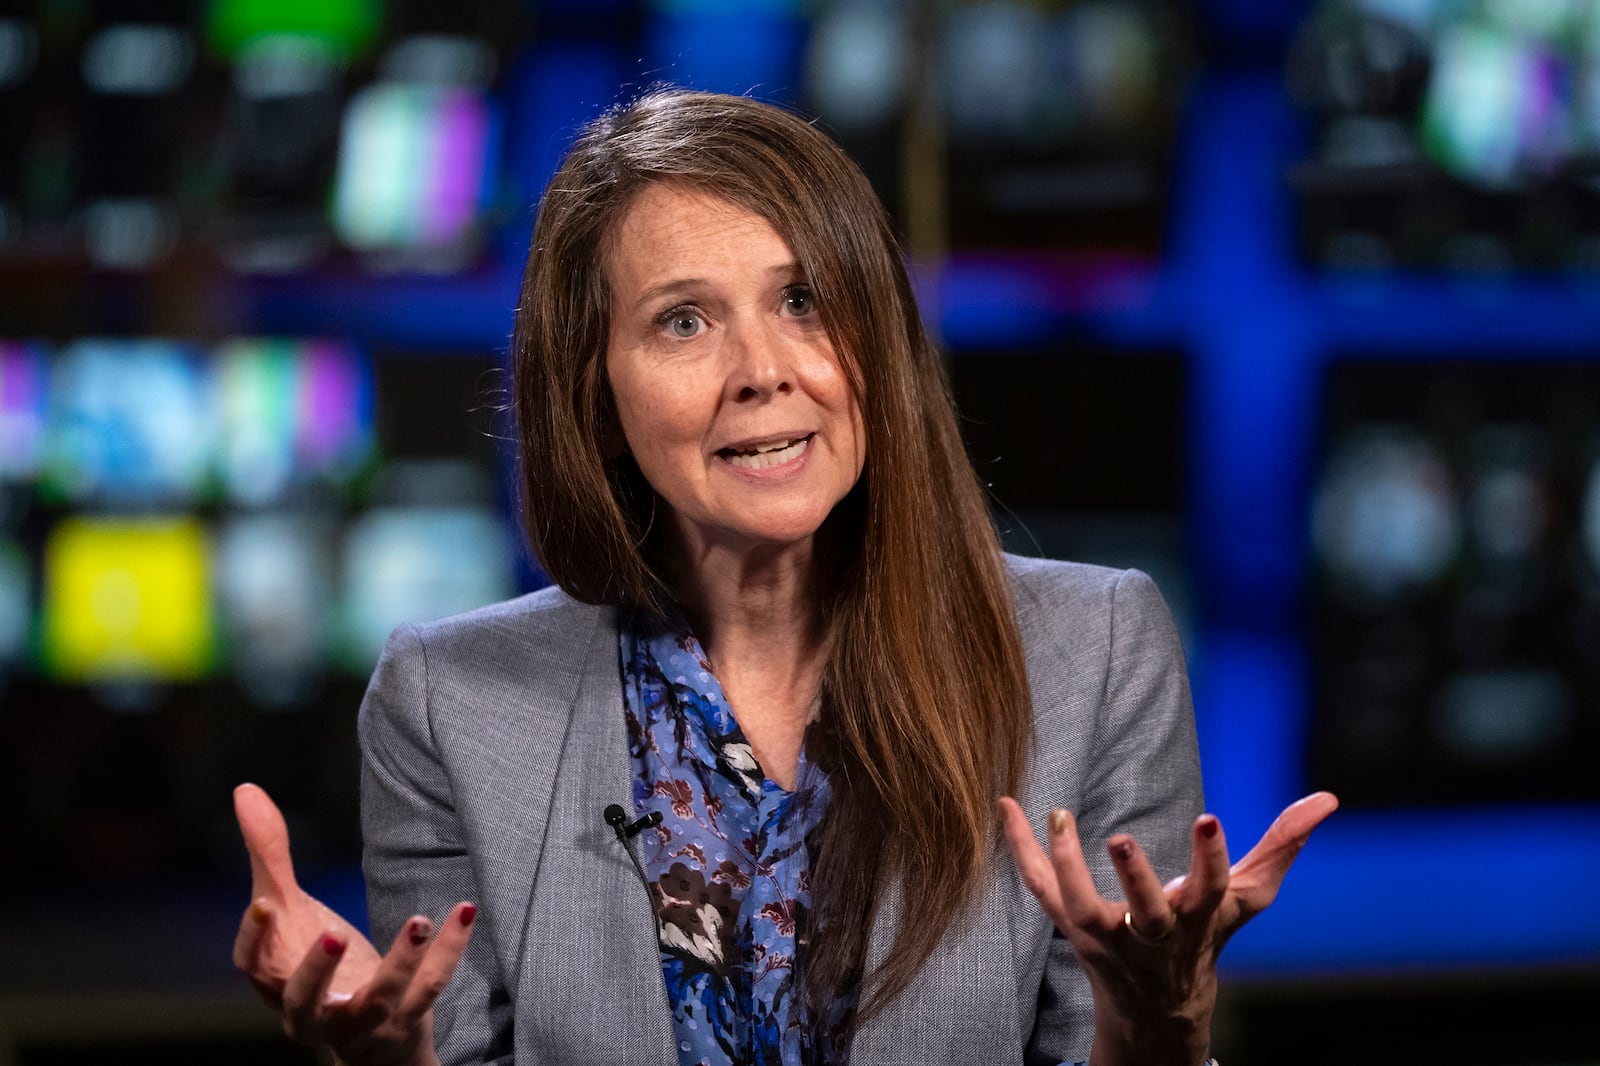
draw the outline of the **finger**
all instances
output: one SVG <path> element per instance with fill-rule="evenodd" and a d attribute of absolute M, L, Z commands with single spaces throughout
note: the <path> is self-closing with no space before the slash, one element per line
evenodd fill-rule
<path fill-rule="evenodd" d="M 1173 904 L 1180 917 L 1211 915 L 1223 900 L 1230 882 L 1230 871 L 1226 840 L 1219 820 L 1213 814 L 1205 814 L 1196 820 L 1192 829 L 1191 864 L 1189 872 L 1175 893 Z"/>
<path fill-rule="evenodd" d="M 255 971 L 261 949 L 272 915 L 265 900 L 254 900 L 247 908 L 242 918 L 233 948 L 232 959 L 234 965 L 241 973 L 250 974 Z"/>
<path fill-rule="evenodd" d="M 320 1032 L 324 1002 L 334 973 L 347 945 L 343 940 L 331 934 L 323 934 L 310 948 L 287 982 L 282 996 L 285 1030 L 295 1039 L 310 1042 L 316 1041 Z"/>
<path fill-rule="evenodd" d="M 360 1025 L 374 1026 L 399 1010 L 403 998 L 427 952 L 427 946 L 433 932 L 432 922 L 424 916 L 414 916 L 404 924 L 368 985 L 358 994 L 351 1008 Z"/>
<path fill-rule="evenodd" d="M 1068 922 L 1055 872 L 1049 859 L 1039 845 L 1019 805 L 1010 797 L 1002 797 L 998 802 L 1004 833 L 1024 884 L 1040 903 L 1046 914 L 1059 929 Z"/>
<path fill-rule="evenodd" d="M 232 957 L 235 968 L 249 979 L 263 999 L 276 1010 L 281 1001 L 282 981 L 264 969 L 261 955 L 272 921 L 272 913 L 264 900 L 256 900 L 245 910 L 234 945 Z"/>
<path fill-rule="evenodd" d="M 1089 928 L 1098 922 L 1106 925 L 1105 901 L 1100 897 L 1083 855 L 1073 815 L 1068 811 L 1057 809 L 1050 813 L 1050 857 L 1063 898 L 1063 906 L 1070 921 L 1081 928 Z M 1118 910 L 1117 921 L 1122 916 Z"/>
<path fill-rule="evenodd" d="M 282 814 L 264 790 L 253 784 L 246 783 L 236 787 L 233 796 L 236 816 L 250 857 L 252 872 L 252 896 L 281 899 L 297 889 L 290 853 L 288 833 Z"/>
<path fill-rule="evenodd" d="M 477 911 L 475 904 L 463 902 L 456 905 L 442 924 L 436 937 L 427 950 L 402 998 L 396 1014 L 403 1022 L 414 1022 L 430 1009 L 447 985 L 468 945 Z"/>
<path fill-rule="evenodd" d="M 1260 911 L 1272 902 L 1290 866 L 1312 833 L 1338 806 L 1338 799 L 1329 792 L 1319 792 L 1296 801 L 1282 812 L 1251 851 L 1232 868 L 1232 885 L 1245 911 L 1245 917 Z"/>
<path fill-rule="evenodd" d="M 1141 848 L 1129 834 L 1118 834 L 1107 841 L 1107 849 L 1126 898 L 1128 912 L 1135 934 L 1149 940 L 1159 940 L 1170 934 L 1176 922 L 1176 915 L 1158 878 Z"/>

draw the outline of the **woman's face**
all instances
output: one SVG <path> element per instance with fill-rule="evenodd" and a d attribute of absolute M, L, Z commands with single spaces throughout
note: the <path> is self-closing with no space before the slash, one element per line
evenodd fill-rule
<path fill-rule="evenodd" d="M 804 542 L 855 484 L 863 468 L 865 441 L 860 413 L 809 286 L 788 246 L 764 219 L 722 199 L 656 184 L 643 191 L 617 225 L 608 266 L 612 304 L 606 368 L 628 448 L 648 481 L 670 509 L 675 531 L 694 560 L 713 548 L 744 549 Z"/>

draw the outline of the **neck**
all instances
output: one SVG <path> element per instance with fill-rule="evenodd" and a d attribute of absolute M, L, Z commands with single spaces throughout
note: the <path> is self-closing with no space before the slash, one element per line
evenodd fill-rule
<path fill-rule="evenodd" d="M 798 757 L 823 676 L 827 647 L 818 590 L 827 586 L 810 539 L 802 543 L 734 552 L 713 547 L 685 547 L 680 554 L 673 588 L 711 663 L 732 711 L 765 775 L 785 788 L 796 788 Z"/>
<path fill-rule="evenodd" d="M 798 544 L 737 549 L 711 544 L 681 545 L 675 559 L 673 589 L 711 661 L 720 668 L 757 658 L 776 676 L 793 675 L 816 662 L 822 641 L 821 613 L 816 592 L 824 578 L 810 540 Z"/>

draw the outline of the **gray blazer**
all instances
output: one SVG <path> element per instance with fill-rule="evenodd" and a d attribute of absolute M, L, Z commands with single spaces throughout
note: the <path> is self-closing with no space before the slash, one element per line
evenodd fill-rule
<path fill-rule="evenodd" d="M 435 1009 L 435 1039 L 443 1063 L 676 1065 L 677 1059 L 649 894 L 601 813 L 612 802 L 631 810 L 632 771 L 625 734 L 615 613 L 549 589 L 467 615 L 395 631 L 371 682 L 360 716 L 364 858 L 374 942 L 385 948 L 412 913 L 441 917 L 458 899 L 476 901 L 480 914 L 468 952 Z M 1167 610 L 1148 576 L 1080 565 L 1008 558 L 1034 705 L 1037 746 L 1021 803 L 1041 840 L 1050 808 L 1074 810 L 1097 881 L 1109 899 L 1122 895 L 1100 842 L 1115 831 L 1132 832 L 1165 880 L 1187 864 L 1189 826 L 1203 808 L 1193 721 L 1183 659 Z M 1090 993 L 1070 951 L 1027 892 L 1002 844 L 977 909 L 948 933 L 913 984 L 857 1035 L 851 1051 L 855 1066 L 1058 1062 L 1087 1059 L 1092 1035 Z M 882 905 L 868 950 L 869 965 L 882 958 L 908 905 L 893 893 Z"/>

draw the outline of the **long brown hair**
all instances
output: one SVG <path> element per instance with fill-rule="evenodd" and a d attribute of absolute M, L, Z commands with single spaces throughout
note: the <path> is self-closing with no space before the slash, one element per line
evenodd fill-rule
<path fill-rule="evenodd" d="M 827 137 L 790 112 L 745 98 L 668 89 L 650 93 L 597 119 L 579 136 L 542 199 L 517 312 L 513 353 L 526 533 L 543 570 L 575 599 L 659 612 L 671 602 L 652 528 L 655 496 L 616 443 L 620 434 L 604 368 L 610 311 L 605 258 L 617 223 L 642 188 L 662 182 L 721 197 L 764 218 L 789 245 L 816 295 L 826 328 L 851 377 L 866 427 L 867 453 L 862 480 L 828 520 L 827 541 L 838 554 L 822 604 L 832 649 L 823 680 L 820 757 L 829 774 L 833 800 L 818 832 L 812 876 L 815 921 L 805 957 L 806 991 L 816 1000 L 858 985 L 863 996 L 855 1021 L 866 1020 L 909 983 L 950 925 L 977 896 L 993 843 L 995 797 L 1017 789 L 1032 736 L 1030 700 L 1008 582 L 980 484 L 964 451 L 943 366 L 925 333 L 890 222 L 861 172 Z M 895 880 L 914 909 L 875 973 L 864 973 L 865 948 L 880 902 Z"/>

